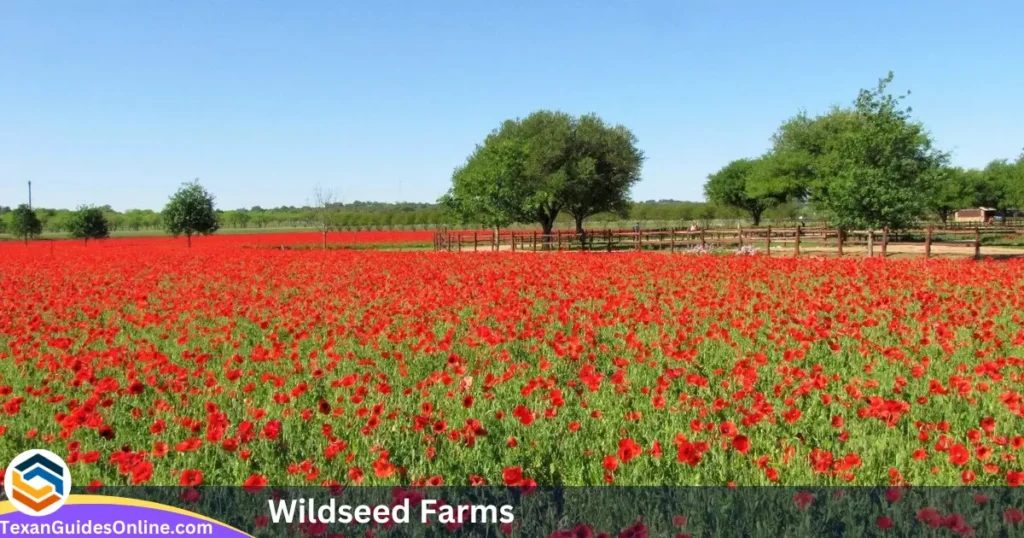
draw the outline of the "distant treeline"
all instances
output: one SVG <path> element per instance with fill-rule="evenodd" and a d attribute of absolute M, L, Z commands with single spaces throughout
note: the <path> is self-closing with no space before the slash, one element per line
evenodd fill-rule
<path fill-rule="evenodd" d="M 339 226 L 344 229 L 427 229 L 442 226 L 461 226 L 460 222 L 448 215 L 440 205 L 425 203 L 390 203 L 357 201 L 337 206 Z M 603 227 L 615 223 L 625 225 L 624 221 L 657 222 L 670 223 L 674 221 L 681 226 L 688 225 L 692 221 L 706 222 L 719 219 L 744 220 L 747 214 L 739 209 L 700 202 L 668 200 L 633 202 L 627 219 L 611 213 L 598 214 L 587 219 L 588 227 Z M 267 208 L 255 207 L 216 211 L 222 228 L 238 229 L 297 228 L 309 227 L 313 216 L 313 208 L 289 206 Z M 147 209 L 135 209 L 119 212 L 108 206 L 101 206 L 111 231 L 156 231 L 161 229 L 160 212 Z M 33 209 L 46 233 L 67 233 L 73 210 L 37 207 Z M 797 204 L 783 204 L 766 213 L 766 219 L 792 220 L 806 210 Z M 559 227 L 567 227 L 573 224 L 571 215 L 564 215 L 556 221 Z M 0 206 L 0 221 L 10 220 L 11 207 Z"/>

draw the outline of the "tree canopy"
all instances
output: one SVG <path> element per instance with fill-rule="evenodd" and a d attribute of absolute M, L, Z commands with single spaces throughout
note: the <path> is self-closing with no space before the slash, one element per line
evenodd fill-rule
<path fill-rule="evenodd" d="M 733 207 L 748 213 L 754 225 L 759 225 L 764 212 L 785 202 L 794 192 L 788 181 L 776 174 L 776 167 L 770 154 L 757 159 L 740 159 L 732 161 L 716 172 L 710 175 L 704 187 L 705 195 L 710 202 Z"/>
<path fill-rule="evenodd" d="M 940 167 L 936 172 L 934 190 L 929 197 L 930 201 L 929 206 L 945 225 L 955 211 L 975 205 L 973 189 L 973 176 L 977 173 L 958 167 Z"/>
<path fill-rule="evenodd" d="M 931 138 L 920 123 L 910 118 L 911 109 L 902 104 L 907 95 L 893 96 L 886 91 L 894 76 L 891 72 L 872 90 L 861 90 L 852 108 L 836 108 L 814 119 L 801 114 L 785 122 L 775 136 L 773 150 L 786 164 L 789 176 L 796 178 L 805 185 L 808 198 L 832 224 L 842 228 L 882 228 L 899 229 L 909 227 L 929 209 L 929 197 L 933 196 L 942 175 L 939 168 L 947 161 L 947 155 L 933 148 Z"/>
<path fill-rule="evenodd" d="M 982 171 L 981 175 L 974 184 L 976 197 L 981 204 L 995 209 L 1002 214 L 1011 208 L 1024 209 L 1024 158 L 1020 158 L 1015 162 L 1003 159 L 991 161 Z"/>
<path fill-rule="evenodd" d="M 174 237 L 185 235 L 188 240 L 188 246 L 191 247 L 191 237 L 196 234 L 209 235 L 217 231 L 219 227 L 214 204 L 214 196 L 196 181 L 185 183 L 171 198 L 161 214 L 163 224 L 166 231 Z"/>
<path fill-rule="evenodd" d="M 42 224 L 33 210 L 26 204 L 22 204 L 13 210 L 9 226 L 10 233 L 16 237 L 20 237 L 27 243 L 29 239 L 36 237 L 42 233 Z"/>
<path fill-rule="evenodd" d="M 507 120 L 476 147 L 465 163 L 454 171 L 451 188 L 439 201 L 444 207 L 464 222 L 501 227 L 517 222 L 539 222 L 545 233 L 549 233 L 560 212 L 565 211 L 572 215 L 578 232 L 583 232 L 583 222 L 587 217 L 606 212 L 625 214 L 629 211 L 631 187 L 639 180 L 644 155 L 636 146 L 636 137 L 622 125 L 610 126 L 594 114 L 577 117 L 561 112 L 540 110 L 523 119 Z"/>
<path fill-rule="evenodd" d="M 76 212 L 72 213 L 67 225 L 68 232 L 70 237 L 76 239 L 83 239 L 87 246 L 89 239 L 101 239 L 109 237 L 108 220 L 103 210 L 99 208 L 88 206 L 80 206 Z"/>

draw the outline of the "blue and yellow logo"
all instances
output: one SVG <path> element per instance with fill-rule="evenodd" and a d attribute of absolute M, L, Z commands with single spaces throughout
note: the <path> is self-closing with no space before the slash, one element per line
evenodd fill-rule
<path fill-rule="evenodd" d="M 50 451 L 37 449 L 24 452 L 16 457 L 7 468 L 4 477 L 4 486 L 5 492 L 12 505 L 22 513 L 33 516 L 43 516 L 51 514 L 64 505 L 70 493 L 71 479 L 69 468 L 61 458 Z"/>

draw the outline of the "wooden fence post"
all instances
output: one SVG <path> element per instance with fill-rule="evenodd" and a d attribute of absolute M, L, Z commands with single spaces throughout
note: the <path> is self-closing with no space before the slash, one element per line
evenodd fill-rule
<path fill-rule="evenodd" d="M 612 233 L 610 229 L 605 229 L 606 235 L 606 246 L 607 252 L 611 252 L 612 250 Z"/>
<path fill-rule="evenodd" d="M 537 248 L 537 236 L 536 231 L 533 231 L 532 236 L 532 241 L 531 250 L 536 252 Z"/>
<path fill-rule="evenodd" d="M 874 236 L 873 229 L 869 228 L 867 232 L 868 234 L 867 239 L 867 243 L 868 257 L 874 257 L 874 242 L 873 244 Z"/>
<path fill-rule="evenodd" d="M 771 227 L 770 224 L 767 228 L 766 235 L 766 250 L 767 256 L 771 257 Z"/>
<path fill-rule="evenodd" d="M 671 228 L 670 229 L 670 253 L 674 253 L 675 251 L 675 228 L 673 227 Z"/>
<path fill-rule="evenodd" d="M 702 248 L 707 246 L 706 245 L 706 240 L 705 231 L 702 227 L 700 230 L 700 236 L 701 244 Z"/>
<path fill-rule="evenodd" d="M 837 252 L 839 257 L 843 257 L 843 232 L 842 228 L 837 228 Z"/>
<path fill-rule="evenodd" d="M 473 233 L 473 250 L 475 253 L 478 249 L 478 240 L 477 233 L 475 230 Z"/>
<path fill-rule="evenodd" d="M 516 251 L 516 236 L 514 230 L 511 234 L 511 251 L 514 252 Z"/>
<path fill-rule="evenodd" d="M 975 260 L 980 259 L 981 253 L 980 254 L 981 238 L 980 227 L 975 227 L 974 250 L 974 256 Z"/>
<path fill-rule="evenodd" d="M 886 226 L 883 230 L 881 251 L 881 255 L 884 259 L 887 254 L 887 247 L 889 239 L 889 230 Z"/>
<path fill-rule="evenodd" d="M 794 255 L 795 257 L 799 256 L 800 252 L 800 243 L 801 231 L 802 227 L 798 224 L 796 228 L 794 244 L 795 248 Z"/>
<path fill-rule="evenodd" d="M 462 250 L 462 235 L 461 233 L 457 236 L 458 240 L 458 250 L 456 251 L 461 252 Z"/>
<path fill-rule="evenodd" d="M 926 258 L 930 258 L 931 254 L 931 249 L 933 230 L 933 226 L 929 225 L 926 231 L 925 244 L 925 254 Z"/>

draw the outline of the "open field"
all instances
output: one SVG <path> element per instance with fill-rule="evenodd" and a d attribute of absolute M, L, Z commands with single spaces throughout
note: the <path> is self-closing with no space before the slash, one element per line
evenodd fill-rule
<path fill-rule="evenodd" d="M 48 447 L 71 463 L 76 483 L 133 484 L 474 484 L 812 484 L 1019 485 L 1024 479 L 1021 388 L 1024 368 L 1024 261 L 858 259 L 565 253 L 548 256 L 246 249 L 243 242 L 210 237 L 188 250 L 169 240 L 109 241 L 94 247 L 65 242 L 51 255 L 43 245 L 0 245 L 0 402 L 5 418 L 0 428 L 0 460 L 29 448 Z"/>

